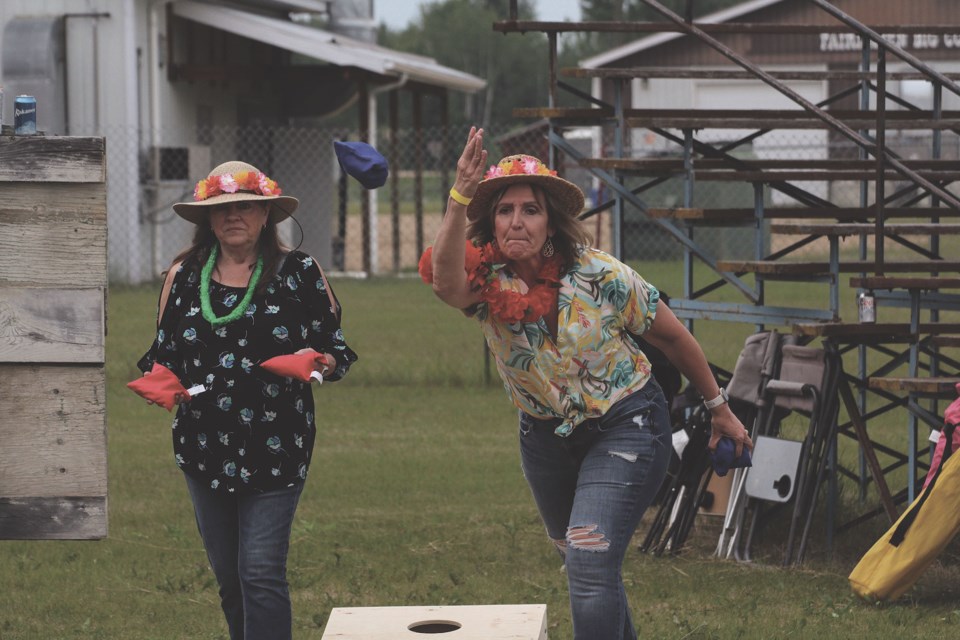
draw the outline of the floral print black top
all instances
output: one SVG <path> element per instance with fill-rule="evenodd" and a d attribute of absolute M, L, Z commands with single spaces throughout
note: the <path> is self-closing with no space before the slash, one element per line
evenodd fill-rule
<path fill-rule="evenodd" d="M 258 366 L 262 361 L 309 347 L 336 357 L 336 371 L 327 374 L 325 381 L 340 380 L 357 357 L 344 340 L 340 324 L 341 309 L 314 259 L 300 251 L 290 252 L 263 294 L 254 296 L 243 317 L 214 329 L 200 311 L 200 265 L 183 264 L 175 275 L 154 344 L 137 364 L 141 371 L 150 371 L 155 360 L 177 374 L 186 389 L 201 383 L 207 389 L 178 407 L 172 430 L 176 464 L 189 475 L 207 483 L 214 490 L 232 492 L 263 492 L 290 486 L 305 481 L 315 439 L 314 405 L 311 384 L 270 373 Z M 210 301 L 215 316 L 222 317 L 231 311 L 244 296 L 245 288 L 229 287 L 210 281 Z"/>

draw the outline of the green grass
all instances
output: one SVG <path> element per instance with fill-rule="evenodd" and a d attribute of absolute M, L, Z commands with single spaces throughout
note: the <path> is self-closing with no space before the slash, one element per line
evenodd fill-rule
<path fill-rule="evenodd" d="M 316 388 L 319 434 L 314 461 L 295 524 L 289 566 L 297 639 L 319 639 L 333 606 L 547 603 L 551 639 L 571 638 L 565 581 L 520 473 L 516 447 L 515 414 L 496 379 L 485 385 L 481 338 L 474 322 L 443 305 L 416 279 L 334 281 L 345 310 L 345 333 L 361 358 L 345 381 Z M 169 413 L 145 404 L 123 387 L 137 372 L 133 365 L 152 337 L 157 290 L 149 288 L 110 290 L 107 347 L 110 532 L 107 539 L 95 542 L 45 541 L 0 541 L 0 640 L 91 638 L 134 640 L 218 639 L 227 637 L 212 576 L 196 531 L 182 477 L 172 462 Z M 884 608 L 863 603 L 850 594 L 845 575 L 885 527 L 878 518 L 837 538 L 837 555 L 826 555 L 821 531 L 813 533 L 809 561 L 802 569 L 784 570 L 775 566 L 779 551 L 776 522 L 755 550 L 760 562 L 748 566 L 711 558 L 717 520 L 701 516 L 687 549 L 677 557 L 653 558 L 632 550 L 624 567 L 634 618 L 644 638 L 951 638 L 960 635 L 956 554 L 948 550 L 946 566 L 930 570 L 906 599 Z M 705 321 L 696 330 L 712 360 L 729 369 L 752 327 Z M 642 272 L 655 282 L 674 282 L 678 265 L 644 265 Z M 823 289 L 796 288 L 790 298 L 819 306 Z M 844 517 L 861 508 L 845 487 Z M 899 428 L 903 416 L 894 416 L 873 428 Z"/>

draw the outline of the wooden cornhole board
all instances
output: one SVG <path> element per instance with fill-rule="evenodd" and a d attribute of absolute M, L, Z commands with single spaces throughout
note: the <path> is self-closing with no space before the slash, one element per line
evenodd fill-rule
<path fill-rule="evenodd" d="M 0 135 L 0 539 L 95 539 L 107 536 L 107 466 L 104 356 L 107 230 L 105 148 L 104 138 Z"/>
<path fill-rule="evenodd" d="M 333 608 L 321 640 L 408 640 L 430 638 L 459 640 L 547 640 L 546 604 L 518 605 L 427 606 Z"/>

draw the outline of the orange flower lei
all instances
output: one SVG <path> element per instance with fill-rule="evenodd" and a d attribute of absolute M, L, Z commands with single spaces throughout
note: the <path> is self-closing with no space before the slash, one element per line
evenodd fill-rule
<path fill-rule="evenodd" d="M 266 196 L 278 196 L 283 193 L 275 181 L 271 179 L 261 172 L 254 172 L 249 171 L 233 174 L 225 174 L 201 179 L 197 184 L 194 191 L 194 201 L 202 201 L 226 193 L 234 193 L 240 191 L 244 191 Z"/>
<path fill-rule="evenodd" d="M 465 247 L 465 270 L 472 289 L 478 292 L 483 302 L 487 303 L 490 314 L 498 320 L 509 323 L 524 322 L 534 322 L 547 315 L 556 307 L 560 284 L 561 259 L 558 255 L 545 259 L 536 279 L 536 284 L 523 294 L 502 287 L 497 273 L 507 265 L 501 251 L 490 243 L 478 247 L 468 240 Z M 432 260 L 432 246 L 424 251 L 419 261 L 418 270 L 423 281 L 428 284 L 433 283 Z"/>

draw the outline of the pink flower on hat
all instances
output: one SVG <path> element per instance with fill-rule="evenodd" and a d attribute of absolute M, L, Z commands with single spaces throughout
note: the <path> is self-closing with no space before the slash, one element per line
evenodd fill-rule
<path fill-rule="evenodd" d="M 498 177 L 500 177 L 504 175 L 502 168 L 497 165 L 491 165 L 484 177 L 484 179 L 488 179 Z"/>
<path fill-rule="evenodd" d="M 238 185 L 232 174 L 224 174 L 219 176 L 220 188 L 224 193 L 235 193 L 238 189 Z"/>
<path fill-rule="evenodd" d="M 281 191 L 277 185 L 277 183 L 270 179 L 265 175 L 261 173 L 259 176 L 259 181 L 258 183 L 259 189 L 262 195 L 280 195 Z"/>
<path fill-rule="evenodd" d="M 497 165 L 492 165 L 484 176 L 484 180 L 513 175 L 539 175 L 556 176 L 557 172 L 550 169 L 538 159 L 532 156 L 520 155 L 502 159 Z"/>

